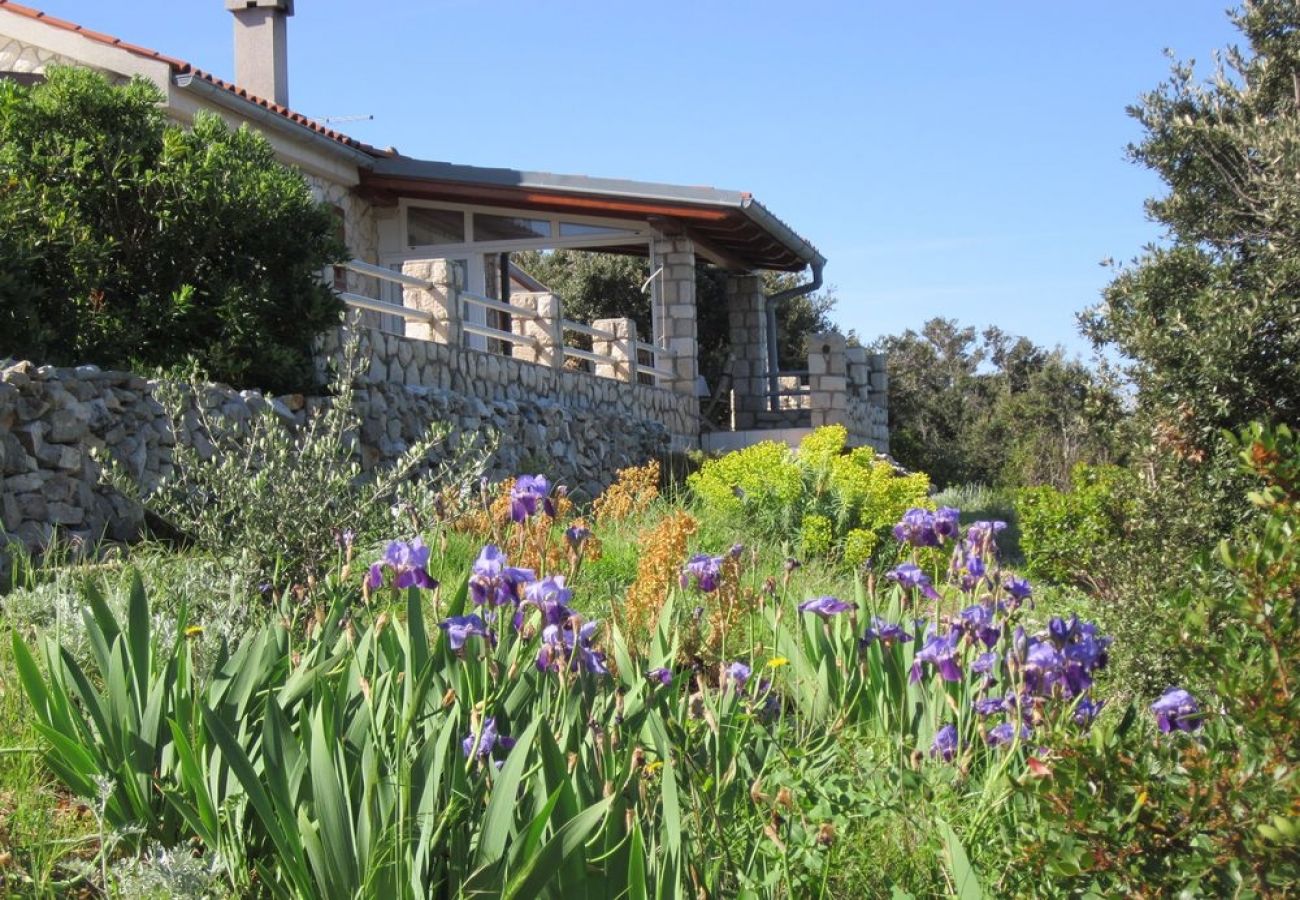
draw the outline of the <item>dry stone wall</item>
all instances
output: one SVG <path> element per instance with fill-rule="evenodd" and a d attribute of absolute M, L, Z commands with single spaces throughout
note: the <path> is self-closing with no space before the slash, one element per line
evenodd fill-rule
<path fill-rule="evenodd" d="M 485 474 L 494 481 L 523 472 L 543 472 L 582 498 L 596 496 L 621 468 L 664 454 L 671 447 L 668 422 L 681 423 L 671 392 L 522 364 L 513 360 L 367 331 L 363 343 L 378 354 L 371 367 L 356 379 L 355 409 L 360 421 L 359 452 L 364 469 L 398 458 L 434 424 L 444 424 L 450 431 L 449 448 L 472 436 L 494 435 L 498 439 Z M 111 457 L 148 489 L 172 471 L 174 446 L 179 441 L 203 454 L 212 452 L 196 412 L 199 408 L 236 424 L 269 407 L 289 426 L 301 425 L 314 407 L 329 400 L 298 395 L 270 397 L 217 385 L 205 386 L 175 427 L 156 396 L 158 382 L 128 373 L 100 371 L 97 367 L 58 368 L 21 362 L 0 365 L 0 548 L 17 541 L 33 552 L 46 548 L 56 530 L 81 541 L 132 539 L 142 526 L 142 510 L 101 482 L 101 461 Z M 322 349 L 337 354 L 341 336 L 331 334 Z M 445 360 L 438 350 L 458 350 Z M 637 409 L 654 410 L 654 415 L 637 414 Z"/>

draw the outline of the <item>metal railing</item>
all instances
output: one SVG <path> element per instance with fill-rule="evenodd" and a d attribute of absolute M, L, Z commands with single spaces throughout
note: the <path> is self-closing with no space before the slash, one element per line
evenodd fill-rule
<path fill-rule="evenodd" d="M 564 358 L 580 360 L 597 365 L 616 366 L 620 361 L 619 357 L 572 344 L 563 336 L 567 333 L 582 335 L 593 340 L 612 343 L 619 339 L 613 332 L 569 319 L 559 318 L 557 322 L 561 338 L 560 352 Z M 435 318 L 430 312 L 348 291 L 340 291 L 339 296 L 349 307 L 399 317 L 406 322 L 431 323 Z M 672 364 L 673 354 L 666 349 L 644 341 L 635 341 L 630 349 L 634 359 L 643 352 L 650 354 L 651 364 L 638 363 L 635 368 L 638 376 L 647 375 L 655 384 L 676 379 L 677 375 Z M 428 290 L 435 289 L 434 283 L 388 268 L 354 259 L 341 264 L 342 268 L 379 281 L 384 284 Z M 528 319 L 542 323 L 548 321 L 535 310 L 493 298 L 458 289 L 456 295 L 458 302 L 508 315 L 512 318 Z M 461 319 L 460 330 L 465 334 L 503 342 L 510 346 L 521 345 L 537 350 L 541 345 L 536 337 Z"/>

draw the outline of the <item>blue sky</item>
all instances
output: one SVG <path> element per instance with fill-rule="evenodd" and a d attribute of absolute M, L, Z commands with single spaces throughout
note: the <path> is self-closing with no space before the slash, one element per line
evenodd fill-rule
<path fill-rule="evenodd" d="M 1208 74 L 1213 50 L 1237 40 L 1220 0 L 937 0 L 928 4 L 759 0 L 661 0 L 657 3 L 513 0 L 299 0 L 290 28 L 291 106 L 315 117 L 372 114 L 375 119 L 336 125 L 361 139 L 427 159 L 747 190 L 819 247 L 829 261 L 825 275 L 840 297 L 835 319 L 868 340 L 943 315 L 974 325 L 990 324 L 1086 355 L 1088 348 L 1074 328 L 1074 314 L 1096 301 L 1109 276 L 1100 259 L 1129 259 L 1160 234 L 1144 217 L 1142 204 L 1161 184 L 1125 159 L 1123 148 L 1140 134 L 1124 108 L 1168 76 L 1167 47 Z M 232 75 L 231 23 L 222 1 L 24 0 L 50 13 L 183 58 L 224 78 Z"/>

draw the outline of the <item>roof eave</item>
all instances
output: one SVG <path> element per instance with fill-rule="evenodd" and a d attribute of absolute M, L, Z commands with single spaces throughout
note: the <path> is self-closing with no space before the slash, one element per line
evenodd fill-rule
<path fill-rule="evenodd" d="M 258 123 L 289 137 L 306 142 L 326 153 L 345 159 L 360 168 L 368 169 L 375 163 L 376 157 L 364 151 L 318 133 L 310 128 L 216 84 L 193 72 L 185 72 L 173 75 L 172 82 L 179 89 L 196 93 L 204 98 L 241 116 L 256 119 Z"/>

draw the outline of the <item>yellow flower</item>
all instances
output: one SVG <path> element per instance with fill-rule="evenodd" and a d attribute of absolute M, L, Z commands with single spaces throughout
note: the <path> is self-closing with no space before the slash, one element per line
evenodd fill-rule
<path fill-rule="evenodd" d="M 775 657 L 768 661 L 767 665 L 768 667 L 777 668 L 788 665 L 791 661 L 785 657 Z"/>
<path fill-rule="evenodd" d="M 191 638 L 200 635 L 204 630 L 202 626 L 194 625 L 186 628 L 184 633 L 187 638 Z"/>

